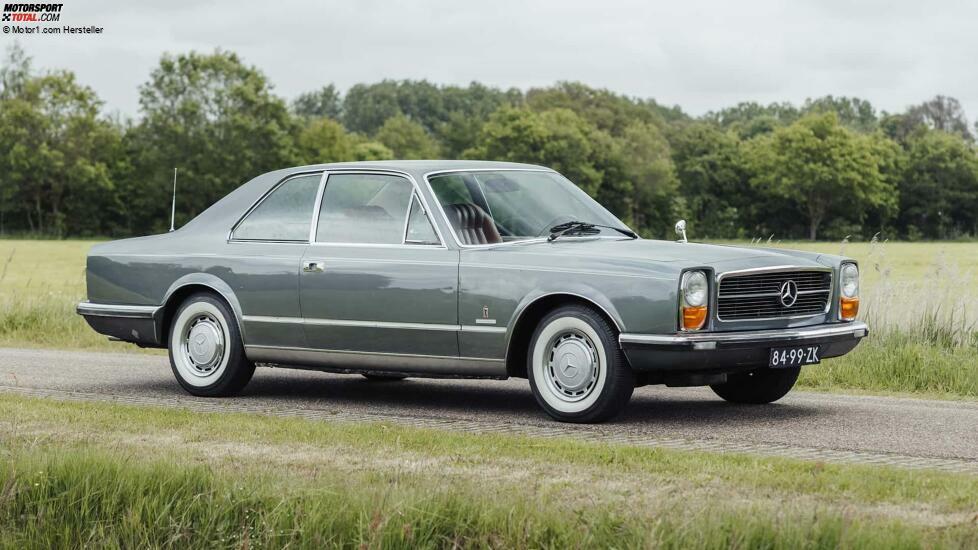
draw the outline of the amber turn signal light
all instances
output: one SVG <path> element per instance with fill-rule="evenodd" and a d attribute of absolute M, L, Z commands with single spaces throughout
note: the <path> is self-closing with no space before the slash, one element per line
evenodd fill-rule
<path fill-rule="evenodd" d="M 704 326 L 707 316 L 707 306 L 701 306 L 695 307 L 687 306 L 682 308 L 682 314 L 683 330 L 699 330 Z"/>
<path fill-rule="evenodd" d="M 856 318 L 859 310 L 859 298 L 852 298 L 842 297 L 840 300 L 840 315 L 843 320 L 852 320 Z"/>

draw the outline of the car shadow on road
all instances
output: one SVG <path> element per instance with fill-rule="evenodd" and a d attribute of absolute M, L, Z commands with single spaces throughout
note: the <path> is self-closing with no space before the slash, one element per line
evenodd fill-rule
<path fill-rule="evenodd" d="M 330 409 L 394 415 L 478 419 L 497 418 L 501 421 L 527 421 L 549 423 L 550 419 L 538 406 L 525 380 L 456 380 L 413 378 L 399 381 L 369 381 L 357 375 L 334 375 L 310 371 L 275 369 L 261 369 L 241 396 L 230 399 L 254 404 L 262 409 Z M 821 415 L 819 407 L 790 401 L 766 405 L 738 405 L 725 402 L 708 390 L 681 388 L 648 387 L 637 389 L 628 407 L 613 423 L 630 427 L 669 426 L 732 428 L 762 422 L 778 424 Z M 156 379 L 129 383 L 112 390 L 132 395 L 148 394 L 169 395 L 181 399 L 197 399 L 188 395 L 172 380 Z"/>
<path fill-rule="evenodd" d="M 246 395 L 258 398 L 300 400 L 311 404 L 356 407 L 383 411 L 408 413 L 423 410 L 426 415 L 442 413 L 452 417 L 497 415 L 502 419 L 509 417 L 536 418 L 549 421 L 549 417 L 539 408 L 525 380 L 441 380 L 414 378 L 402 381 L 372 382 L 358 376 L 312 373 L 299 377 L 276 372 L 273 376 L 256 376 Z M 788 422 L 820 415 L 820 409 L 814 406 L 788 402 L 765 405 L 738 405 L 725 402 L 708 390 L 696 390 L 655 387 L 639 389 L 622 415 L 613 421 L 617 424 L 696 424 L 732 426 L 759 422 Z"/>

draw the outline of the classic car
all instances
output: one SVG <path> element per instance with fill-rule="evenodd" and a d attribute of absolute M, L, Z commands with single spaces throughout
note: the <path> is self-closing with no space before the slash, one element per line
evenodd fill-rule
<path fill-rule="evenodd" d="M 87 300 L 76 309 L 98 333 L 141 346 L 167 348 L 175 380 L 195 396 L 230 396 L 243 390 L 259 364 L 365 375 L 370 380 L 397 380 L 407 377 L 526 378 L 539 406 L 560 422 L 598 422 L 614 417 L 627 404 L 636 385 L 709 386 L 726 401 L 757 404 L 777 401 L 792 388 L 802 367 L 848 353 L 869 330 L 857 317 L 860 275 L 855 261 L 827 254 L 689 243 L 681 223 L 677 242 L 642 238 L 558 172 L 535 165 L 473 161 L 388 161 L 305 166 L 269 172 L 245 183 L 174 232 L 94 245 L 87 258 Z"/>

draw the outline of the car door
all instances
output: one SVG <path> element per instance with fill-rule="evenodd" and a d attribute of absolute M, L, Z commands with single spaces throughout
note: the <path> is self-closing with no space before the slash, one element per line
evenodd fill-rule
<path fill-rule="evenodd" d="M 428 216 L 428 211 L 413 181 L 400 174 L 373 172 L 330 172 L 321 193 L 320 204 L 314 225 L 314 237 L 302 261 L 300 276 L 300 302 L 308 346 L 316 350 L 402 356 L 458 357 L 458 324 L 457 316 L 458 252 L 445 247 Z"/>
<path fill-rule="evenodd" d="M 266 348 L 300 348 L 306 346 L 299 303 L 299 266 L 307 247 L 316 206 L 316 198 L 324 176 L 323 171 L 291 175 L 280 182 L 254 205 L 232 229 L 221 263 L 221 269 L 212 272 L 226 281 L 235 293 L 242 311 L 246 345 L 250 350 Z"/>

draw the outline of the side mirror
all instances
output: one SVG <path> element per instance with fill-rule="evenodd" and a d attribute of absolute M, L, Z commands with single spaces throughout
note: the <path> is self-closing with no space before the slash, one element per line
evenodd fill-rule
<path fill-rule="evenodd" d="M 679 220 L 675 225 L 675 232 L 680 238 L 679 242 L 686 243 L 688 242 L 686 232 L 686 220 Z"/>

